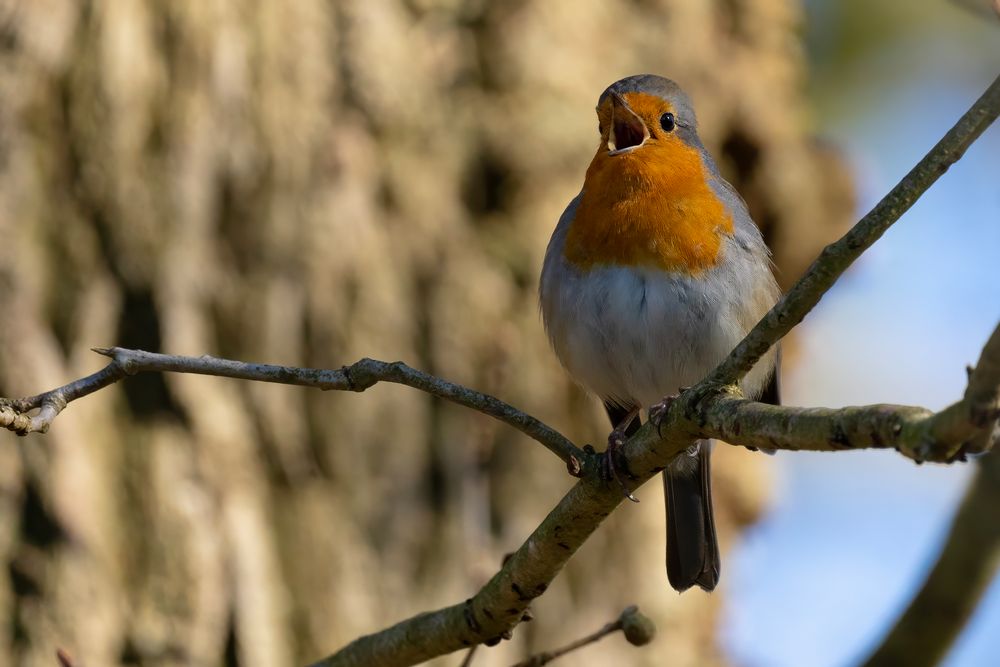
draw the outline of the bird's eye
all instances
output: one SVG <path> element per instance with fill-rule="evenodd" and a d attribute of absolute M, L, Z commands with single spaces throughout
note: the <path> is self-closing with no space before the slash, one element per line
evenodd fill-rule
<path fill-rule="evenodd" d="M 671 132 L 675 127 L 675 119 L 673 113 L 667 112 L 662 114 L 660 118 L 660 124 L 662 128 L 665 132 Z"/>

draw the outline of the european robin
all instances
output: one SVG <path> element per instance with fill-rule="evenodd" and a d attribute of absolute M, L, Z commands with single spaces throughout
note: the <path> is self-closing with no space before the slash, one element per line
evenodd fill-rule
<path fill-rule="evenodd" d="M 697 135 L 695 115 L 689 98 L 675 82 L 655 75 L 636 75 L 615 82 L 601 94 L 597 107 L 601 142 L 586 172 L 582 191 L 572 200 L 558 222 L 547 249 L 540 284 L 540 301 L 545 326 L 555 353 L 573 378 L 602 400 L 613 426 L 604 460 L 607 477 L 618 479 L 613 450 L 638 429 L 640 410 L 654 408 L 707 375 L 775 303 L 780 293 L 772 274 L 769 251 L 742 198 L 723 177 Z M 681 592 L 696 584 L 708 592 L 716 587 L 721 570 L 712 506 L 710 480 L 711 441 L 699 441 L 670 463 L 663 476 L 667 507 L 667 573 L 671 586 Z M 745 396 L 778 403 L 776 351 L 762 359 L 740 384 Z"/>

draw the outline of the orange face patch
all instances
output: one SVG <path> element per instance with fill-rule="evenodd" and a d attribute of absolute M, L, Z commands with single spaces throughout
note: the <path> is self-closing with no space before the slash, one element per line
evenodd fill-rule
<path fill-rule="evenodd" d="M 655 96 L 642 93 L 629 93 L 623 96 L 632 111 L 642 119 L 651 134 L 644 144 L 627 153 L 610 156 L 607 144 L 611 121 L 611 99 L 607 98 L 598 111 L 602 132 L 601 144 L 587 171 L 582 198 L 567 236 L 564 253 L 568 261 L 583 270 L 599 265 L 649 266 L 671 271 L 697 273 L 715 265 L 719 258 L 723 237 L 733 233 L 733 220 L 708 183 L 709 175 L 698 150 L 685 144 L 675 132 L 664 132 L 659 124 L 660 115 L 674 111 L 667 102 Z"/>

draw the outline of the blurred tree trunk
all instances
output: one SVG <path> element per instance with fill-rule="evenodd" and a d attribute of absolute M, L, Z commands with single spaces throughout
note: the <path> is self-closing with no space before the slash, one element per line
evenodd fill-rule
<path fill-rule="evenodd" d="M 809 138 L 797 4 L 791 0 L 575 2 L 571 0 L 165 1 L 0 0 L 0 395 L 24 395 L 50 388 L 103 365 L 90 346 L 109 345 L 332 368 L 365 356 L 396 360 L 499 395 L 583 442 L 601 442 L 609 429 L 596 405 L 568 383 L 549 350 L 537 316 L 536 279 L 551 227 L 579 186 L 596 141 L 594 104 L 603 87 L 624 75 L 646 70 L 677 78 L 695 98 L 705 139 L 771 239 L 785 285 L 848 220 L 851 190 L 837 159 Z M 422 610 L 462 600 L 477 588 L 572 483 L 558 462 L 540 447 L 483 417 L 400 387 L 381 386 L 363 395 L 333 395 L 205 377 L 144 375 L 73 405 L 45 437 L 0 436 L 0 564 L 0 664 L 50 665 L 59 646 L 89 665 L 291 665 L 319 657 L 351 639 Z M 475 665 L 500 665 L 579 636 L 636 602 L 659 624 L 662 640 L 642 652 L 610 640 L 580 654 L 575 664 L 609 664 L 623 650 L 630 664 L 712 665 L 722 661 L 713 639 L 715 615 L 725 593 L 675 595 L 666 585 L 659 490 L 649 487 L 587 545 L 509 643 L 478 654 Z M 716 468 L 722 542 L 755 517 L 767 493 L 763 458 L 724 448 Z"/>

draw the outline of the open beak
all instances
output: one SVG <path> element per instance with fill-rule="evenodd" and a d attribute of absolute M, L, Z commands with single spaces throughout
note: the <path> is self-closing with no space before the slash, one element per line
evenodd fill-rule
<path fill-rule="evenodd" d="M 632 111 L 620 94 L 612 92 L 611 122 L 607 144 L 609 155 L 618 155 L 629 152 L 643 145 L 650 136 L 650 132 L 641 118 Z"/>

